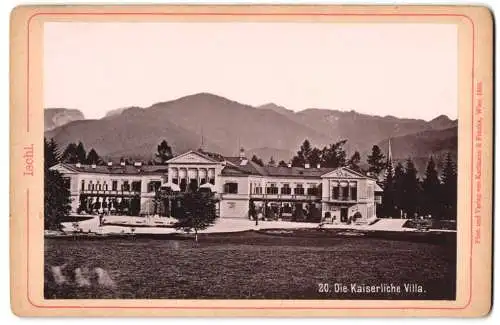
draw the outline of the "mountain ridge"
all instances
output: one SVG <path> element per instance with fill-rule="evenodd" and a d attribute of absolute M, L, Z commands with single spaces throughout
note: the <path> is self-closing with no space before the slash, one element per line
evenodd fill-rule
<path fill-rule="evenodd" d="M 62 147 L 71 142 L 82 141 L 87 148 L 93 147 L 103 156 L 114 158 L 118 156 L 139 156 L 149 160 L 156 151 L 156 145 L 165 138 L 177 153 L 201 147 L 202 140 L 205 149 L 229 156 L 237 155 L 240 147 L 244 147 L 249 154 L 265 154 L 261 158 L 266 161 L 272 156 L 276 161 L 285 160 L 295 153 L 304 140 L 308 139 L 312 145 L 320 148 L 331 143 L 347 139 L 346 150 L 349 156 L 356 150 L 366 156 L 374 144 L 384 145 L 388 138 L 397 139 L 408 136 L 395 142 L 408 142 L 412 146 L 398 145 L 403 156 L 411 152 L 410 148 L 420 155 L 425 155 L 448 150 L 456 151 L 453 141 L 456 136 L 457 120 L 452 120 L 442 114 L 429 121 L 391 117 L 374 116 L 353 111 L 343 111 L 311 108 L 296 112 L 273 103 L 268 103 L 257 107 L 241 103 L 218 95 L 207 93 L 198 93 L 167 101 L 159 102 L 144 108 L 135 106 L 123 108 L 116 114 L 108 114 L 101 119 L 72 121 L 47 131 L 46 136 L 53 137 Z M 420 132 L 433 131 L 431 136 L 422 136 Z M 420 140 L 423 144 L 418 146 Z"/>

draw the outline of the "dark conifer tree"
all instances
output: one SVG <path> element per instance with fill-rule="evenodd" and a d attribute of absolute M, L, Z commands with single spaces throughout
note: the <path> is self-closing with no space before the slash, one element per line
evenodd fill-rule
<path fill-rule="evenodd" d="M 380 148 L 376 145 L 375 144 L 372 148 L 372 153 L 368 156 L 367 161 L 369 165 L 369 169 L 368 170 L 369 172 L 374 174 L 377 176 L 379 175 L 381 171 L 385 169 L 386 165 L 385 157 Z"/>
<path fill-rule="evenodd" d="M 433 158 L 431 157 L 428 162 L 426 170 L 424 179 L 422 185 L 423 190 L 422 197 L 422 211 L 425 215 L 429 214 L 435 219 L 440 217 L 441 211 L 441 205 L 442 199 L 441 186 L 436 167 L 435 163 Z"/>
<path fill-rule="evenodd" d="M 251 159 L 251 161 L 255 163 L 260 166 L 264 166 L 264 164 L 262 160 L 262 159 L 259 158 L 254 154 Z"/>
<path fill-rule="evenodd" d="M 346 153 L 344 149 L 344 146 L 347 140 L 341 140 L 341 141 L 331 144 L 327 147 L 323 148 L 321 156 L 321 164 L 323 167 L 334 168 L 345 166 L 347 162 L 346 159 Z"/>
<path fill-rule="evenodd" d="M 79 142 L 76 148 L 76 154 L 78 158 L 78 162 L 85 164 L 87 159 L 87 155 L 82 142 Z"/>
<path fill-rule="evenodd" d="M 417 177 L 417 171 L 413 162 L 409 157 L 406 162 L 406 170 L 402 185 L 403 185 L 403 196 L 402 198 L 403 208 L 406 213 L 408 218 L 412 218 L 415 217 L 415 214 L 421 212 L 419 211 L 420 197 L 421 192 L 420 189 L 420 183 Z"/>
<path fill-rule="evenodd" d="M 44 168 L 44 225 L 45 229 L 59 229 L 61 220 L 69 214 L 71 208 L 70 205 L 70 194 L 67 180 L 63 178 L 62 174 L 54 170 L 50 170 L 50 168 L 58 163 L 59 156 L 57 146 L 53 140 L 49 141 L 44 140 L 44 147 L 45 161 Z"/>
<path fill-rule="evenodd" d="M 272 156 L 271 156 L 269 161 L 267 165 L 271 167 L 275 167 L 276 166 L 276 162 Z"/>
<path fill-rule="evenodd" d="M 158 160 L 159 164 L 164 164 L 173 157 L 173 154 L 172 149 L 168 144 L 166 140 L 164 140 L 157 146 L 157 150 L 156 157 Z"/>
<path fill-rule="evenodd" d="M 292 159 L 292 166 L 297 167 L 303 167 L 308 160 L 309 157 L 313 149 L 310 144 L 309 140 L 306 139 L 302 144 L 299 150 L 296 154 Z"/>
<path fill-rule="evenodd" d="M 361 172 L 361 168 L 359 166 L 361 159 L 360 153 L 357 151 L 356 150 L 347 163 L 348 168 L 349 168 L 355 171 Z"/>
<path fill-rule="evenodd" d="M 319 164 L 321 163 L 321 150 L 315 147 L 314 147 L 307 158 L 307 163 L 308 161 L 311 166 L 311 167 L 315 167 Z"/>
<path fill-rule="evenodd" d="M 457 210 L 457 174 L 456 167 L 453 161 L 450 153 L 448 153 L 446 157 L 441 179 L 442 181 L 442 188 L 441 195 L 442 199 L 443 215 L 442 217 L 449 220 L 456 220 Z"/>
<path fill-rule="evenodd" d="M 404 184 L 405 176 L 406 172 L 404 166 L 400 163 L 398 163 L 395 168 L 394 175 L 394 199 L 395 213 L 397 218 L 401 218 L 401 213 L 403 209 L 404 203 Z"/>
<path fill-rule="evenodd" d="M 47 169 L 59 163 L 60 155 L 58 147 L 56 143 L 52 137 L 49 142 L 45 137 L 44 140 L 44 161 L 45 169 Z"/>
<path fill-rule="evenodd" d="M 396 204 L 395 181 L 395 177 L 392 173 L 388 173 L 384 183 L 382 201 L 382 212 L 381 217 L 399 218 L 401 216 L 397 213 Z"/>
<path fill-rule="evenodd" d="M 86 163 L 90 165 L 95 164 L 100 164 L 102 160 L 100 158 L 96 151 L 92 148 L 89 152 L 86 159 Z"/>
<path fill-rule="evenodd" d="M 79 159 L 77 152 L 77 145 L 74 143 L 69 143 L 62 154 L 61 161 L 65 163 L 66 163 L 74 164 L 80 162 Z"/>

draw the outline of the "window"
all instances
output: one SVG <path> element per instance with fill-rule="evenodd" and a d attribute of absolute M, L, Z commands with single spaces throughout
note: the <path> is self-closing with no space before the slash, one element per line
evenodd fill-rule
<path fill-rule="evenodd" d="M 274 195 L 278 194 L 278 187 L 277 189 L 276 184 L 272 183 L 268 186 L 270 187 L 266 187 L 266 194 Z"/>
<path fill-rule="evenodd" d="M 103 188 L 106 192 L 108 189 L 108 185 L 105 180 L 103 184 Z"/>
<path fill-rule="evenodd" d="M 161 185 L 161 181 L 151 181 L 148 183 L 148 187 L 147 191 L 150 193 L 151 192 L 155 192 L 159 189 Z"/>
<path fill-rule="evenodd" d="M 93 190 L 93 185 L 91 180 L 88 185 L 88 189 L 89 191 Z"/>
<path fill-rule="evenodd" d="M 213 185 L 215 185 L 215 178 L 209 178 L 209 183 Z"/>
<path fill-rule="evenodd" d="M 113 180 L 112 183 L 112 189 L 113 191 L 117 191 L 117 187 L 118 183 L 116 180 Z"/>
<path fill-rule="evenodd" d="M 124 181 L 122 185 L 122 191 L 130 191 L 130 185 L 128 181 Z"/>
<path fill-rule="evenodd" d="M 294 194 L 297 195 L 304 195 L 304 189 L 302 184 L 297 184 L 294 190 Z"/>
<path fill-rule="evenodd" d="M 351 200 L 355 200 L 356 202 L 357 198 L 357 187 L 352 187 L 350 188 L 351 192 Z"/>
<path fill-rule="evenodd" d="M 284 195 L 290 195 L 291 193 L 291 189 L 289 184 L 283 184 L 282 188 L 281 189 L 281 194 Z"/>
<path fill-rule="evenodd" d="M 254 189 L 254 194 L 262 194 L 262 187 L 260 186 L 256 186 Z"/>
<path fill-rule="evenodd" d="M 196 192 L 198 188 L 198 180 L 196 179 L 190 179 L 189 186 L 189 191 L 192 192 Z"/>
<path fill-rule="evenodd" d="M 238 184 L 236 183 L 232 182 L 230 183 L 225 183 L 224 186 L 224 193 L 233 194 L 237 194 L 238 192 Z"/>
<path fill-rule="evenodd" d="M 293 210 L 292 211 L 292 206 L 290 204 L 286 203 L 284 205 L 283 204 L 282 213 L 291 214 Z"/>
<path fill-rule="evenodd" d="M 71 179 L 69 177 L 65 177 L 64 180 L 64 184 L 67 189 L 70 189 L 71 185 Z"/>
<path fill-rule="evenodd" d="M 173 178 L 172 181 L 173 184 L 177 184 L 178 186 L 179 182 L 179 179 L 177 178 Z"/>
<path fill-rule="evenodd" d="M 200 181 L 200 185 L 202 185 L 206 183 L 206 178 L 201 178 Z"/>
<path fill-rule="evenodd" d="M 187 182 L 185 178 L 184 178 L 180 180 L 180 184 L 179 185 L 181 192 L 185 192 L 187 188 Z"/>
<path fill-rule="evenodd" d="M 82 180 L 81 183 L 81 191 L 84 191 L 85 189 L 85 180 Z"/>
<path fill-rule="evenodd" d="M 318 195 L 318 187 L 317 189 L 316 185 L 312 184 L 307 190 L 307 195 L 311 195 L 313 196 Z"/>
<path fill-rule="evenodd" d="M 337 186 L 333 187 L 332 196 L 332 197 L 334 200 L 338 200 L 339 198 L 339 188 L 340 187 Z"/>
<path fill-rule="evenodd" d="M 348 198 L 349 190 L 347 186 L 343 186 L 345 187 L 342 187 L 342 200 L 347 200 Z"/>
<path fill-rule="evenodd" d="M 133 181 L 132 184 L 132 191 L 139 192 L 141 191 L 141 181 Z"/>

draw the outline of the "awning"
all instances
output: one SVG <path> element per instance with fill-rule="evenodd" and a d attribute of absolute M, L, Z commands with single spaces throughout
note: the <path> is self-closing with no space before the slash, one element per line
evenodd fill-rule
<path fill-rule="evenodd" d="M 169 188 L 173 191 L 176 192 L 180 192 L 180 188 L 177 184 L 171 183 L 165 183 L 163 184 L 162 184 L 160 188 L 163 189 Z"/>
<path fill-rule="evenodd" d="M 206 188 L 210 189 L 211 192 L 217 192 L 215 187 L 216 186 L 210 183 L 205 183 L 198 187 L 201 189 Z"/>

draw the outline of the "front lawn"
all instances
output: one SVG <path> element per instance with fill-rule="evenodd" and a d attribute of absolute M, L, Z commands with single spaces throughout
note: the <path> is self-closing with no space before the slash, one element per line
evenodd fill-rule
<path fill-rule="evenodd" d="M 454 245 L 404 241 L 367 237 L 336 235 L 332 233 L 319 236 L 295 236 L 246 232 L 230 234 L 201 234 L 199 245 L 188 239 L 125 238 L 98 240 L 59 238 L 45 239 L 45 295 L 46 299 L 67 298 L 128 298 L 132 299 L 217 298 L 245 299 L 249 298 L 292 299 L 455 299 L 456 249 Z M 368 294 L 328 292 L 320 294 L 318 287 L 320 283 L 328 283 L 332 289 L 335 284 L 349 285 L 353 283 L 368 285 L 391 284 L 402 286 L 406 284 L 417 284 L 423 286 L 425 293 L 382 293 Z M 91 287 L 78 287 L 73 281 L 75 269 L 93 270 L 96 266 L 106 270 L 115 283 L 114 288 L 105 288 L 92 281 Z M 66 265 L 63 272 L 71 283 L 56 285 L 50 266 Z"/>

